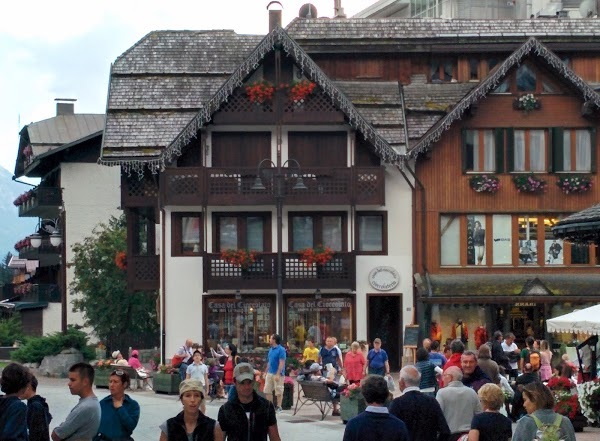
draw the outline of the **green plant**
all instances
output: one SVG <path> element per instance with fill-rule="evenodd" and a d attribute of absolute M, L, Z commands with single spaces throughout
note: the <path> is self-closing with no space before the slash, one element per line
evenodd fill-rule
<path fill-rule="evenodd" d="M 529 93 L 531 94 L 526 94 L 516 99 L 514 103 L 514 108 L 520 110 L 527 112 L 533 110 L 540 109 L 541 107 L 540 101 L 533 94 Z"/>
<path fill-rule="evenodd" d="M 59 332 L 41 337 L 25 337 L 23 345 L 18 349 L 11 353 L 12 359 L 22 363 L 40 363 L 45 356 L 56 355 L 60 353 L 63 349 L 73 348 L 82 352 L 84 359 L 89 360 L 95 358 L 95 353 L 87 343 L 88 338 L 85 333 L 70 326 L 64 334 Z"/>
<path fill-rule="evenodd" d="M 585 192 L 591 189 L 593 184 L 590 176 L 582 175 L 566 175 L 558 178 L 557 182 L 557 186 L 566 194 L 573 193 L 580 193 Z"/>
<path fill-rule="evenodd" d="M 23 335 L 21 320 L 19 314 L 14 314 L 9 318 L 0 320 L 0 346 L 12 346 L 15 341 L 19 340 L 23 340 L 24 334 Z"/>
<path fill-rule="evenodd" d="M 470 186 L 473 190 L 477 192 L 481 192 L 496 193 L 500 188 L 500 182 L 498 177 L 491 175 L 482 174 L 484 175 L 475 175 L 469 178 L 469 182 Z"/>
<path fill-rule="evenodd" d="M 513 177 L 513 181 L 516 187 L 518 192 L 536 193 L 540 193 L 545 191 L 547 187 L 547 183 L 543 180 L 532 173 L 528 174 L 523 174 L 517 175 Z"/>

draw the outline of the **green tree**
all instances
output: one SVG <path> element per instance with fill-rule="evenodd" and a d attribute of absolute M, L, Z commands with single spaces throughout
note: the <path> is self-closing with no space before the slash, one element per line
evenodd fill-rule
<path fill-rule="evenodd" d="M 0 264 L 0 286 L 12 283 L 13 271 L 7 267 L 12 257 L 12 255 L 9 251 L 2 260 Z"/>
<path fill-rule="evenodd" d="M 126 250 L 126 224 L 124 215 L 119 218 L 112 217 L 107 224 L 101 224 L 93 230 L 92 235 L 87 237 L 80 243 L 73 244 L 73 258 L 69 265 L 74 267 L 74 279 L 70 286 L 72 293 L 78 295 L 73 302 L 74 310 L 83 312 L 86 326 L 93 328 L 99 338 L 105 340 L 121 336 L 126 333 L 158 333 L 156 310 L 157 292 L 131 292 L 127 291 L 126 271 L 118 267 L 115 259 L 117 254 Z"/>

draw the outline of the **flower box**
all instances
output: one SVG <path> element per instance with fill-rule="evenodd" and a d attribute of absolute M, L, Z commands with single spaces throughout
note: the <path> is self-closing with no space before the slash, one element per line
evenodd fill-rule
<path fill-rule="evenodd" d="M 247 270 L 252 265 L 256 262 L 257 252 L 253 250 L 239 249 L 228 249 L 221 251 L 221 258 L 227 263 L 239 267 L 243 270 Z"/>
<path fill-rule="evenodd" d="M 513 181 L 518 192 L 527 193 L 541 193 L 546 191 L 547 187 L 547 183 L 543 180 L 532 173 L 528 174 L 521 174 L 513 176 Z"/>
<path fill-rule="evenodd" d="M 491 175 L 484 174 L 482 175 L 475 175 L 469 178 L 469 184 L 472 189 L 477 192 L 488 193 L 496 193 L 500 188 L 500 181 L 498 177 Z"/>
<path fill-rule="evenodd" d="M 94 382 L 97 388 L 108 388 L 111 369 L 100 368 L 96 368 L 98 369 L 95 369 Z"/>
<path fill-rule="evenodd" d="M 167 374 L 158 372 L 153 375 L 153 388 L 155 393 L 174 394 L 179 394 L 179 386 L 181 379 L 179 373 Z"/>
<path fill-rule="evenodd" d="M 298 81 L 290 83 L 288 95 L 290 100 L 297 106 L 301 106 L 304 102 L 308 96 L 312 94 L 317 84 L 305 79 Z"/>
<path fill-rule="evenodd" d="M 586 192 L 592 188 L 592 177 L 585 175 L 566 175 L 558 178 L 556 184 L 565 194 L 582 193 Z"/>
<path fill-rule="evenodd" d="M 541 109 L 541 102 L 536 98 L 534 94 L 526 94 L 514 100 L 513 105 L 514 110 L 521 110 L 525 112 L 528 112 L 533 110 L 537 110 Z"/>
<path fill-rule="evenodd" d="M 314 263 L 318 266 L 323 266 L 333 258 L 334 252 L 331 248 L 319 245 L 315 248 L 310 248 L 302 249 L 298 251 L 299 255 L 299 260 L 303 262 L 306 266 L 312 266 Z"/>
<path fill-rule="evenodd" d="M 246 94 L 250 102 L 259 105 L 271 101 L 274 93 L 275 89 L 272 84 L 266 81 L 260 81 L 247 85 L 245 88 Z"/>

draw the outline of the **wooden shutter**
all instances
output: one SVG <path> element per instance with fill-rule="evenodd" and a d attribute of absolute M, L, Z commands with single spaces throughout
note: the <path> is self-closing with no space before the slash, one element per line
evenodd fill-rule
<path fill-rule="evenodd" d="M 514 171 L 514 128 L 506 128 L 506 155 L 507 171 L 510 172 Z"/>
<path fill-rule="evenodd" d="M 495 142 L 496 168 L 496 173 L 504 173 L 504 128 L 495 128 L 494 131 Z"/>
<path fill-rule="evenodd" d="M 563 154 L 563 143 L 564 129 L 559 127 L 552 127 L 550 130 L 550 138 L 551 147 L 549 156 L 550 166 L 550 170 L 553 172 L 564 171 Z"/>
<path fill-rule="evenodd" d="M 462 173 L 465 174 L 467 170 L 468 166 L 468 162 L 467 141 L 467 130 L 463 128 L 462 130 L 461 128 L 461 145 L 462 169 Z"/>
<path fill-rule="evenodd" d="M 597 169 L 597 147 L 598 149 L 597 142 L 597 138 L 596 129 L 597 128 L 593 127 L 589 129 L 590 131 L 591 153 L 591 171 L 592 173 L 596 173 Z"/>

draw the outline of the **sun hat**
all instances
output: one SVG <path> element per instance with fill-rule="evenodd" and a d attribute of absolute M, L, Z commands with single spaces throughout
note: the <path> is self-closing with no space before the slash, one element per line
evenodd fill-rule
<path fill-rule="evenodd" d="M 204 388 L 203 384 L 199 381 L 194 379 L 186 379 L 180 383 L 179 388 L 179 394 L 182 395 L 189 391 L 196 391 L 200 392 L 202 399 L 204 399 Z"/>
<path fill-rule="evenodd" d="M 117 358 L 120 353 L 120 351 L 118 350 L 116 350 L 112 352 L 112 358 Z"/>
<path fill-rule="evenodd" d="M 235 380 L 239 383 L 248 380 L 254 380 L 254 368 L 248 363 L 240 363 L 235 366 L 234 371 L 234 376 Z"/>
<path fill-rule="evenodd" d="M 309 369 L 311 371 L 315 371 L 320 370 L 318 371 L 322 370 L 322 366 L 315 362 L 316 363 L 312 363 Z"/>
<path fill-rule="evenodd" d="M 131 356 L 133 357 L 137 357 L 139 354 L 138 350 L 134 350 L 131 352 Z"/>

